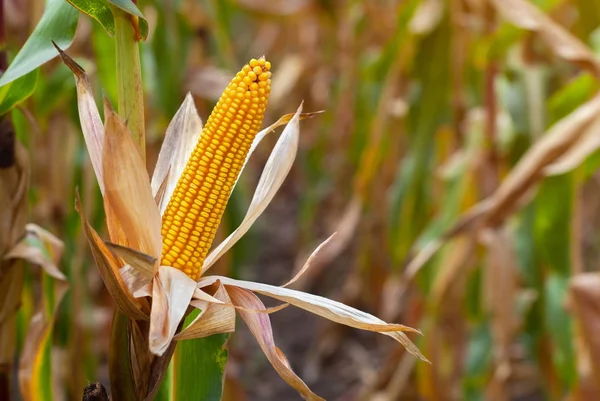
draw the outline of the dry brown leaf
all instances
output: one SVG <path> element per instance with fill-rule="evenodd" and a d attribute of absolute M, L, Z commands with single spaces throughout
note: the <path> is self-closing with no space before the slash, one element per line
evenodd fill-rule
<path fill-rule="evenodd" d="M 359 196 L 355 196 L 348 204 L 335 227 L 335 238 L 328 239 L 329 242 L 325 248 L 319 251 L 318 257 L 310 263 L 310 269 L 299 282 L 299 288 L 304 288 L 305 284 L 311 282 L 314 278 L 319 276 L 323 269 L 339 256 L 346 248 L 354 236 L 358 224 L 360 220 L 363 205 Z M 308 261 L 301 265 L 297 263 L 300 269 L 296 268 L 299 271 L 296 276 L 302 275 L 304 270 L 307 266 Z"/>
<path fill-rule="evenodd" d="M 75 77 L 77 93 L 79 118 L 88 152 L 101 192 L 104 193 L 104 183 L 102 167 L 102 151 L 104 139 L 104 127 L 96 104 L 88 77 L 83 68 L 74 61 L 53 42 L 63 61 L 73 73 Z"/>
<path fill-rule="evenodd" d="M 393 338 L 405 347 L 409 353 L 427 362 L 427 360 L 410 340 L 403 331 L 420 333 L 418 330 L 399 324 L 390 324 L 372 315 L 336 301 L 316 295 L 281 287 L 247 281 L 233 279 L 220 276 L 208 276 L 200 279 L 198 283 L 199 288 L 211 285 L 218 281 L 229 287 L 235 286 L 277 299 L 308 311 L 337 323 L 360 329 L 378 332 Z"/>
<path fill-rule="evenodd" d="M 140 301 L 136 300 L 131 294 L 127 286 L 121 277 L 119 270 L 121 266 L 117 260 L 112 254 L 96 232 L 89 224 L 81 207 L 81 202 L 77 193 L 76 198 L 75 207 L 81 218 L 84 233 L 88 241 L 92 254 L 104 283 L 113 300 L 122 312 L 133 319 L 142 320 L 148 320 L 148 315 L 141 310 Z"/>
<path fill-rule="evenodd" d="M 334 233 L 319 245 L 306 260 L 306 261 L 302 267 L 289 281 L 282 285 L 282 287 L 288 287 L 293 284 L 301 278 L 308 270 L 314 262 L 315 260 L 331 242 L 336 236 L 338 232 L 334 232 Z"/>
<path fill-rule="evenodd" d="M 161 215 L 164 211 L 171 197 L 178 180 L 184 170 L 188 160 L 200 137 L 202 130 L 202 122 L 197 112 L 192 96 L 188 93 L 184 101 L 169 124 L 165 136 L 156 164 L 152 177 L 151 187 L 154 197 L 159 199 L 158 203 Z M 159 190 L 164 182 L 164 193 L 157 197 Z"/>
<path fill-rule="evenodd" d="M 576 316 L 581 334 L 586 347 L 586 355 L 582 355 L 588 360 L 591 365 L 591 373 L 596 383 L 600 383 L 600 336 L 597 334 L 600 333 L 600 274 L 596 273 L 585 273 L 572 278 L 570 287 L 571 305 L 575 316 Z"/>
<path fill-rule="evenodd" d="M 158 259 L 162 250 L 161 226 L 162 221 L 151 190 L 149 178 L 144 162 L 127 128 L 113 111 L 109 103 L 105 99 L 105 131 L 103 153 L 103 170 L 105 186 L 105 209 L 107 213 L 107 221 L 110 229 L 113 218 L 118 221 L 127 242 L 123 243 L 114 241 L 120 245 L 125 245 Z"/>
<path fill-rule="evenodd" d="M 235 331 L 235 319 L 236 315 L 231 300 L 224 287 L 221 284 L 213 297 L 226 304 L 211 303 L 204 301 L 192 301 L 192 305 L 202 310 L 200 315 L 191 323 L 173 338 L 176 340 L 181 340 L 206 337 L 210 335 L 222 333 L 230 333 Z M 204 305 L 195 304 L 195 302 L 202 302 Z"/>
<path fill-rule="evenodd" d="M 439 249 L 444 242 L 450 238 L 468 231 L 476 231 L 488 227 L 494 228 L 500 225 L 530 198 L 536 186 L 545 175 L 545 169 L 577 147 L 596 120 L 597 116 L 600 112 L 600 95 L 597 95 L 552 126 L 542 138 L 532 145 L 506 177 L 494 193 L 472 207 L 460 217 L 457 222 L 440 237 L 433 240 L 420 250 L 407 264 L 405 271 L 408 278 L 414 277 L 419 270 Z"/>
<path fill-rule="evenodd" d="M 186 312 L 196 288 L 196 282 L 187 276 L 183 271 L 167 266 L 160 266 L 157 274 L 153 281 L 152 296 L 152 305 L 149 334 L 149 346 L 152 353 L 158 356 L 162 356 L 168 348 L 172 341 L 176 331 L 180 323 Z"/>
<path fill-rule="evenodd" d="M 4 257 L 4 259 L 22 259 L 34 264 L 41 266 L 48 275 L 58 280 L 66 281 L 66 277 L 59 269 L 57 265 L 59 259 L 62 254 L 64 246 L 62 242 L 49 232 L 34 224 L 26 224 L 26 236 L 14 246 Z"/>
<path fill-rule="evenodd" d="M 573 170 L 584 162 L 586 158 L 596 151 L 600 146 L 600 118 L 596 118 L 592 124 L 588 127 L 577 142 L 566 152 L 554 162 L 546 167 L 543 173 L 547 176 L 564 174 Z"/>
<path fill-rule="evenodd" d="M 306 400 L 317 401 L 324 401 L 324 399 L 318 396 L 310 390 L 306 384 L 294 373 L 284 354 L 276 347 L 273 336 L 270 320 L 268 315 L 263 313 L 254 313 L 241 310 L 239 313 L 258 342 L 266 357 L 277 372 L 288 384 L 299 392 Z M 231 286 L 226 286 L 227 291 L 232 301 L 235 305 L 250 309 L 265 309 L 264 305 L 256 295 L 249 291 L 239 288 Z"/>
<path fill-rule="evenodd" d="M 600 66 L 597 59 L 591 49 L 584 44 L 576 37 L 568 32 L 565 28 L 558 24 L 529 1 L 525 0 L 489 0 L 491 5 L 506 19 L 520 28 L 528 30 L 537 33 L 552 50 L 557 56 L 589 70 L 597 76 L 600 76 Z"/>
<path fill-rule="evenodd" d="M 27 202 L 27 192 L 30 170 L 28 153 L 24 146 L 16 140 L 14 130 L 9 119 L 5 117 L 0 117 L 0 167 L 0 259 L 23 235 L 26 222 Z"/>
<path fill-rule="evenodd" d="M 268 159 L 255 190 L 251 203 L 240 225 L 221 243 L 209 253 L 202 267 L 202 275 L 247 232 L 255 221 L 265 210 L 278 191 L 290 170 L 294 161 L 298 147 L 299 137 L 299 122 L 302 110 L 301 104 L 282 133 Z M 258 134 L 251 147 L 250 153 L 260 141 L 259 135 L 265 135 L 271 130 L 271 126 Z"/>
<path fill-rule="evenodd" d="M 121 276 L 132 294 L 136 297 L 136 292 L 149 285 L 154 276 L 157 263 L 157 259 L 136 250 L 120 245 L 110 243 L 106 243 L 107 248 L 123 260 L 127 265 L 120 269 Z"/>

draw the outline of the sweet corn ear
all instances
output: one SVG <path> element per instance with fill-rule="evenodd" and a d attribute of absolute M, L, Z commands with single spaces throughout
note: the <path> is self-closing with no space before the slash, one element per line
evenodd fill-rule
<path fill-rule="evenodd" d="M 271 85 L 270 63 L 262 58 L 253 59 L 236 74 L 223 93 L 204 126 L 201 136 L 176 186 L 163 215 L 162 226 L 163 245 L 161 263 L 183 270 L 189 277 L 197 280 L 207 253 L 212 243 L 233 187 L 247 156 L 252 142 L 262 123 Z"/>

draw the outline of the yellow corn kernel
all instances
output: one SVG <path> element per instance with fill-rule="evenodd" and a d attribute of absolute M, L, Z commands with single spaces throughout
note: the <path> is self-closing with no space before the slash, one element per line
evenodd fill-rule
<path fill-rule="evenodd" d="M 172 196 L 163 215 L 162 228 L 163 245 L 161 263 L 180 269 L 193 279 L 198 280 L 203 263 L 213 240 L 232 189 L 247 156 L 250 146 L 262 123 L 270 88 L 271 80 L 270 63 L 262 59 L 253 59 L 238 72 L 224 91 L 208 119 L 197 144 L 175 188 Z"/>

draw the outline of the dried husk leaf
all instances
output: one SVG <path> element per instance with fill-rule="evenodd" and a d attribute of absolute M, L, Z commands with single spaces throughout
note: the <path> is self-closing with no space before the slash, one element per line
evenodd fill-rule
<path fill-rule="evenodd" d="M 258 132 L 250 148 L 239 175 L 233 187 L 234 189 L 242 173 L 246 167 L 252 155 L 256 149 L 265 137 L 279 127 L 288 124 L 297 113 L 290 113 L 282 116 L 277 121 L 266 128 Z M 301 113 L 299 115 L 299 120 L 309 119 L 317 115 L 322 113 L 322 110 L 317 112 Z"/>
<path fill-rule="evenodd" d="M 116 243 L 132 248 L 158 259 L 162 249 L 161 226 L 161 217 L 153 197 L 149 179 L 144 162 L 128 130 L 105 100 L 105 115 L 106 121 L 103 154 L 103 171 L 105 183 L 105 207 L 109 229 L 114 226 L 114 218 L 125 236 L 126 243 L 121 237 Z"/>
<path fill-rule="evenodd" d="M 199 288 L 213 284 L 218 281 L 227 286 L 235 286 L 277 299 L 308 311 L 335 322 L 352 327 L 370 331 L 378 332 L 393 338 L 404 346 L 407 351 L 425 361 L 428 361 L 402 331 L 419 333 L 418 330 L 400 324 L 390 324 L 372 315 L 341 303 L 327 298 L 291 289 L 253 282 L 238 280 L 220 276 L 210 276 L 201 279 L 198 283 Z"/>
<path fill-rule="evenodd" d="M 81 207 L 81 203 L 78 195 L 76 195 L 76 200 L 75 207 L 81 218 L 84 233 L 87 239 L 94 259 L 104 283 L 109 293 L 116 304 L 122 312 L 133 319 L 148 320 L 148 316 L 141 310 L 140 302 L 133 297 L 129 291 L 119 272 L 120 266 L 119 262 L 112 254 L 96 232 L 89 224 Z"/>
<path fill-rule="evenodd" d="M 548 176 L 564 174 L 573 170 L 584 162 L 586 158 L 600 148 L 600 118 L 596 118 L 594 122 L 590 125 L 580 139 L 566 152 L 554 162 L 546 167 L 544 170 L 544 174 Z"/>
<path fill-rule="evenodd" d="M 27 193 L 30 171 L 28 153 L 22 144 L 16 140 L 12 123 L 5 117 L 0 117 L 0 144 L 3 158 L 0 170 L 0 259 L 4 256 L 17 242 L 23 235 L 26 222 L 27 202 Z"/>
<path fill-rule="evenodd" d="M 572 309 L 579 323 L 579 328 L 585 344 L 588 357 L 592 368 L 592 373 L 595 383 L 600 383 L 600 336 L 598 335 L 600 328 L 600 274 L 596 273 L 585 273 L 573 277 L 570 288 L 571 303 Z"/>
<path fill-rule="evenodd" d="M 197 112 L 193 98 L 189 92 L 184 101 L 168 126 L 153 174 L 151 183 L 153 195 L 156 197 L 163 182 L 165 182 L 164 193 L 159 197 L 158 202 L 161 216 L 162 215 L 171 197 L 178 180 L 185 168 L 187 162 L 200 137 L 202 130 L 202 121 Z"/>
<path fill-rule="evenodd" d="M 325 400 L 312 392 L 309 388 L 293 371 L 284 354 L 276 347 L 270 322 L 269 315 L 262 313 L 255 313 L 239 310 L 240 315 L 245 322 L 256 339 L 267 358 L 277 372 L 288 384 L 299 392 L 306 400 L 315 401 L 323 401 Z M 234 304 L 244 308 L 253 309 L 265 309 L 265 307 L 258 297 L 251 292 L 234 286 L 226 286 L 227 291 Z"/>
<path fill-rule="evenodd" d="M 296 155 L 299 138 L 299 116 L 302 110 L 302 104 L 294 116 L 284 130 L 276 144 L 265 166 L 258 183 L 250 205 L 242 222 L 236 230 L 232 233 L 208 255 L 202 268 L 202 274 L 206 271 L 245 234 L 256 220 L 264 211 L 275 195 L 290 170 Z M 255 138 L 255 143 L 260 138 Z"/>
<path fill-rule="evenodd" d="M 552 50 L 558 56 L 566 60 L 579 65 L 584 68 L 588 69 L 596 75 L 600 75 L 600 66 L 592 50 L 561 26 L 554 21 L 530 2 L 525 0 L 490 0 L 490 4 L 506 19 L 520 28 L 528 30 L 537 33 Z"/>
<path fill-rule="evenodd" d="M 4 259 L 22 259 L 42 267 L 47 274 L 56 279 L 66 281 L 66 277 L 59 269 L 55 261 L 54 255 L 61 255 L 64 247 L 63 242 L 46 230 L 34 224 L 26 224 L 26 236 L 15 245 L 16 246 L 5 255 Z"/>
<path fill-rule="evenodd" d="M 12 376 L 14 371 L 15 353 L 17 342 L 17 324 L 16 314 L 21 302 L 22 291 L 25 270 L 22 262 L 14 259 L 4 259 L 5 255 L 23 235 L 27 216 L 29 172 L 30 169 L 27 150 L 16 138 L 15 131 L 9 116 L 0 116 L 0 398 L 10 396 L 10 390 L 8 383 L 13 383 Z"/>
<path fill-rule="evenodd" d="M 213 334 L 230 333 L 235 331 L 235 321 L 236 315 L 231 300 L 224 287 L 221 284 L 213 297 L 227 305 L 216 303 L 210 303 L 206 301 L 192 301 L 192 305 L 201 310 L 201 313 L 186 327 L 178 334 L 173 338 L 176 340 L 181 340 L 206 337 Z"/>
<path fill-rule="evenodd" d="M 336 236 L 338 232 L 334 232 L 334 233 L 319 245 L 312 253 L 306 261 L 302 267 L 289 281 L 282 285 L 282 287 L 287 287 L 293 284 L 301 278 L 304 274 L 311 266 L 317 257 L 323 250 L 325 248 L 330 245 L 332 241 Z"/>
<path fill-rule="evenodd" d="M 110 243 L 106 243 L 107 247 L 127 264 L 120 270 L 121 277 L 135 298 L 139 297 L 136 293 L 143 288 L 149 285 L 155 273 L 157 263 L 157 259 L 143 253 L 127 247 Z"/>
<path fill-rule="evenodd" d="M 354 196 L 347 206 L 338 222 L 336 223 L 335 230 L 337 234 L 327 246 L 319 253 L 319 257 L 311 263 L 309 272 L 302 281 L 309 282 L 320 274 L 324 268 L 342 253 L 346 248 L 354 236 L 357 226 L 360 221 L 363 204 L 359 196 Z M 302 284 L 299 284 L 300 289 L 302 289 Z"/>
<path fill-rule="evenodd" d="M 152 306 L 149 335 L 149 345 L 151 352 L 158 356 L 163 355 L 169 346 L 182 319 L 189 305 L 197 285 L 194 280 L 190 279 L 183 271 L 167 266 L 160 266 L 157 275 L 153 281 L 152 298 Z"/>
<path fill-rule="evenodd" d="M 534 144 L 523 156 L 492 195 L 473 206 L 459 218 L 457 222 L 440 237 L 433 240 L 419 251 L 409 262 L 405 270 L 407 277 L 414 277 L 420 269 L 439 249 L 445 240 L 468 231 L 476 231 L 488 227 L 496 227 L 503 223 L 504 219 L 525 203 L 533 189 L 546 174 L 546 168 L 556 162 L 580 145 L 578 143 L 584 139 L 595 122 L 600 111 L 600 95 L 597 95 L 552 126 L 545 135 Z"/>
<path fill-rule="evenodd" d="M 55 44 L 55 46 L 59 53 L 64 63 L 70 68 L 74 75 L 76 83 L 79 117 L 85 142 L 96 177 L 102 194 L 104 194 L 103 163 L 102 161 L 104 137 L 104 127 L 96 104 L 93 95 L 92 89 L 88 77 L 83 68 L 73 60 Z"/>

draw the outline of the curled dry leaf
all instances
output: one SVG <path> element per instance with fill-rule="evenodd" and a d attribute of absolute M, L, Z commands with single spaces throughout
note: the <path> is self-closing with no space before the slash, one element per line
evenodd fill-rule
<path fill-rule="evenodd" d="M 390 324 L 372 315 L 341 303 L 327 298 L 291 289 L 253 282 L 238 280 L 220 276 L 210 276 L 201 279 L 198 283 L 199 288 L 213 284 L 218 280 L 228 287 L 235 286 L 277 299 L 308 311 L 335 322 L 352 327 L 370 331 L 378 332 L 391 337 L 400 343 L 412 354 L 425 361 L 428 361 L 402 331 L 419 333 L 418 330 L 400 324 Z"/>
<path fill-rule="evenodd" d="M 105 100 L 105 115 L 106 121 L 103 154 L 103 169 L 105 188 L 105 209 L 111 211 L 112 217 L 107 213 L 107 221 L 117 219 L 127 242 L 123 243 L 116 242 L 120 245 L 125 245 L 158 259 L 162 249 L 161 226 L 161 218 L 153 196 L 144 162 L 127 128 Z"/>
<path fill-rule="evenodd" d="M 206 271 L 245 234 L 256 220 L 264 211 L 275 195 L 282 184 L 291 168 L 297 152 L 299 137 L 299 117 L 302 110 L 302 104 L 282 133 L 273 150 L 265 166 L 258 183 L 250 205 L 242 222 L 236 230 L 232 233 L 208 255 L 202 268 L 202 274 Z M 261 139 L 257 136 L 252 146 Z M 262 131 L 268 133 L 268 129 Z"/>
<path fill-rule="evenodd" d="M 17 320 L 16 315 L 21 302 L 25 270 L 20 262 L 14 259 L 5 259 L 4 257 L 23 235 L 27 214 L 28 197 L 27 193 L 30 169 L 27 150 L 16 138 L 14 127 L 8 115 L 0 116 L 0 398 L 10 397 L 10 389 L 2 383 L 11 383 L 17 340 Z"/>
<path fill-rule="evenodd" d="M 283 287 L 287 287 L 293 284 L 303 276 L 306 271 L 310 268 L 314 261 L 317 257 L 323 250 L 325 248 L 331 244 L 333 239 L 337 236 L 337 232 L 335 232 L 319 245 L 312 253 L 308 258 L 300 270 L 286 283 L 281 286 Z"/>
<path fill-rule="evenodd" d="M 121 267 L 119 262 L 112 254 L 108 248 L 93 228 L 89 224 L 81 207 L 81 202 L 77 193 L 76 198 L 75 207 L 80 216 L 83 227 L 83 231 L 88 241 L 92 255 L 105 285 L 112 298 L 121 311 L 128 316 L 134 319 L 148 320 L 148 315 L 141 310 L 140 301 L 135 299 L 131 294 L 127 286 L 121 277 L 119 269 Z"/>
<path fill-rule="evenodd" d="M 323 401 L 324 399 L 313 393 L 309 388 L 293 371 L 289 363 L 282 352 L 276 347 L 273 336 L 270 320 L 268 315 L 263 313 L 254 313 L 241 310 L 240 315 L 245 322 L 256 339 L 267 358 L 277 372 L 288 384 L 299 392 L 305 399 L 315 401 Z M 258 297 L 251 292 L 234 286 L 226 286 L 227 291 L 233 303 L 238 306 L 249 309 L 265 309 L 265 307 Z"/>
<path fill-rule="evenodd" d="M 74 61 L 53 42 L 63 61 L 73 73 L 76 82 L 79 118 L 86 146 L 102 194 L 104 194 L 104 185 L 102 165 L 102 151 L 104 140 L 104 127 L 96 104 L 93 95 L 92 89 L 88 77 L 83 68 Z"/>
<path fill-rule="evenodd" d="M 189 158 L 199 139 L 202 131 L 202 122 L 197 112 L 193 98 L 189 92 L 184 101 L 171 121 L 167 129 L 165 136 L 156 164 L 151 183 L 153 195 L 156 198 L 162 184 L 166 181 L 163 194 L 159 197 L 158 202 L 161 215 L 164 211 L 176 185 L 178 179 L 181 175 Z"/>
<path fill-rule="evenodd" d="M 600 118 L 597 117 L 589 126 L 582 135 L 580 140 L 575 143 L 572 147 L 554 162 L 546 167 L 544 170 L 544 174 L 548 176 L 564 174 L 573 170 L 584 162 L 586 158 L 600 148 Z"/>
<path fill-rule="evenodd" d="M 529 1 L 525 0 L 489 0 L 492 6 L 505 18 L 512 23 L 521 28 L 537 33 L 552 50 L 558 56 L 589 70 L 597 76 L 600 76 L 600 66 L 597 59 L 591 49 L 545 14 Z"/>
<path fill-rule="evenodd" d="M 242 171 L 244 170 L 249 161 L 251 156 L 261 142 L 268 134 L 272 132 L 277 128 L 284 125 L 288 124 L 297 113 L 290 113 L 282 116 L 274 123 L 259 132 L 256 136 L 251 146 L 241 171 L 240 176 Z M 323 112 L 321 111 L 317 112 L 301 113 L 299 115 L 299 120 L 309 119 Z M 237 184 L 237 180 L 234 186 Z"/>
<path fill-rule="evenodd" d="M 235 310 L 224 286 L 220 285 L 213 297 L 223 303 L 210 303 L 206 301 L 192 301 L 192 305 L 201 310 L 200 314 L 196 317 L 194 321 L 184 328 L 180 333 L 175 336 L 174 340 L 181 340 L 206 337 L 210 335 L 222 333 L 230 333 L 235 331 Z"/>
<path fill-rule="evenodd" d="M 30 170 L 28 153 L 24 146 L 16 139 L 14 129 L 10 120 L 5 116 L 0 118 L 0 259 L 23 235 L 26 222 L 27 202 L 27 192 Z"/>
<path fill-rule="evenodd" d="M 15 245 L 16 246 L 5 255 L 4 259 L 22 259 L 34 264 L 41 266 L 48 275 L 58 280 L 66 281 L 66 277 L 59 269 L 57 265 L 63 250 L 64 246 L 62 242 L 48 231 L 34 224 L 27 224 L 25 237 Z"/>
<path fill-rule="evenodd" d="M 168 266 L 159 266 L 158 273 L 153 282 L 152 295 L 152 305 L 149 335 L 149 346 L 152 353 L 159 356 L 163 355 L 169 346 L 194 294 L 196 283 L 182 271 Z"/>
<path fill-rule="evenodd" d="M 582 357 L 588 358 L 592 368 L 592 373 L 595 383 L 600 383 L 600 336 L 597 335 L 600 331 L 600 274 L 596 273 L 585 273 L 574 277 L 571 282 L 570 288 L 571 302 L 572 309 L 578 321 L 581 334 L 586 345 L 586 355 Z"/>
<path fill-rule="evenodd" d="M 155 274 L 157 259 L 136 250 L 119 245 L 110 243 L 105 244 L 110 250 L 124 261 L 127 264 L 120 270 L 121 276 L 134 297 L 138 297 L 136 293 L 140 290 L 149 285 Z"/>
<path fill-rule="evenodd" d="M 63 252 L 63 243 L 47 231 L 33 224 L 27 224 L 26 229 L 26 236 L 7 256 L 11 258 L 20 258 L 41 266 L 49 275 L 55 279 L 52 286 L 53 295 L 45 294 L 40 298 L 30 322 L 30 326 L 26 335 L 19 363 L 19 383 L 22 395 L 25 401 L 39 399 L 41 373 L 44 363 L 43 356 L 46 348 L 50 346 L 48 342 L 53 325 L 56 310 L 69 286 L 65 276 L 57 267 Z"/>
<path fill-rule="evenodd" d="M 488 227 L 497 227 L 509 216 L 525 203 L 534 188 L 547 173 L 547 168 L 557 162 L 564 167 L 564 161 L 571 163 L 573 159 L 582 160 L 580 151 L 576 149 L 582 146 L 580 142 L 588 142 L 587 135 L 592 135 L 591 131 L 600 112 L 600 95 L 597 95 L 552 126 L 545 135 L 534 144 L 522 157 L 493 194 L 475 205 L 461 216 L 455 224 L 439 237 L 434 239 L 423 247 L 407 264 L 405 271 L 408 278 L 414 277 L 419 270 L 439 249 L 445 240 L 468 231 L 476 231 Z"/>
<path fill-rule="evenodd" d="M 328 265 L 344 251 L 354 236 L 356 229 L 361 217 L 361 213 L 363 209 L 363 204 L 359 196 L 354 196 L 343 212 L 342 216 L 335 226 L 336 235 L 324 249 L 319 253 L 319 257 L 310 264 L 310 269 L 301 282 L 310 282 L 312 278 L 317 277 L 322 271 L 324 267 Z M 305 264 L 301 270 L 308 266 Z"/>

